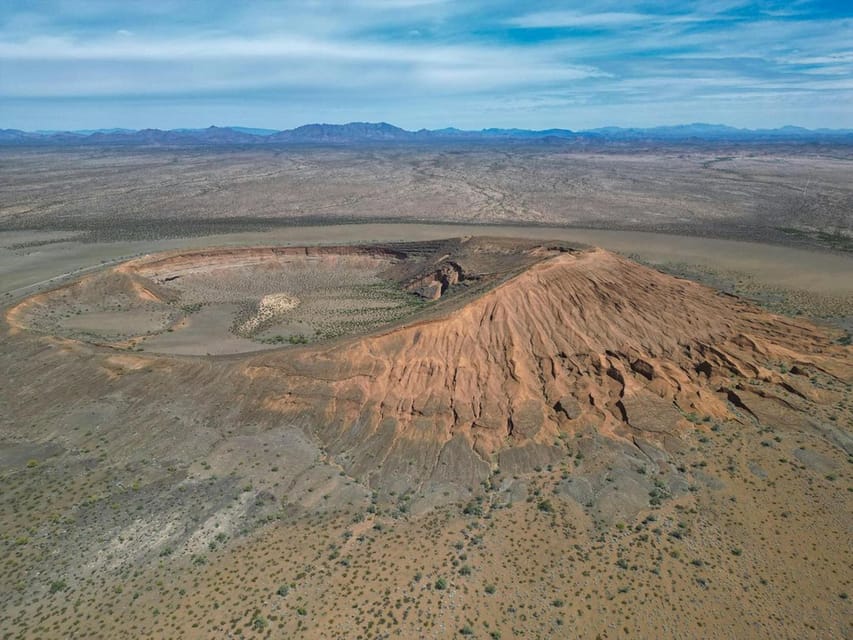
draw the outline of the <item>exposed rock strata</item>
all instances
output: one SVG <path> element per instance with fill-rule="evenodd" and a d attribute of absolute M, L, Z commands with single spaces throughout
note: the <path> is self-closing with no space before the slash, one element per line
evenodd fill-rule
<path fill-rule="evenodd" d="M 524 450 L 527 468 L 561 457 L 557 435 L 591 426 L 611 438 L 631 440 L 636 435 L 664 444 L 697 421 L 750 416 L 739 391 L 751 381 L 762 381 L 782 391 L 788 383 L 774 363 L 785 362 L 838 377 L 851 376 L 850 359 L 826 347 L 827 339 L 808 324 L 767 314 L 748 304 L 685 280 L 675 279 L 600 249 L 576 255 L 563 254 L 546 260 L 448 316 L 326 349 L 267 354 L 249 359 L 240 368 L 250 380 L 279 388 L 262 399 L 265 407 L 283 416 L 310 422 L 332 455 L 355 477 L 374 475 L 379 482 L 407 486 L 427 478 L 474 484 L 486 478 L 493 468 Z"/>

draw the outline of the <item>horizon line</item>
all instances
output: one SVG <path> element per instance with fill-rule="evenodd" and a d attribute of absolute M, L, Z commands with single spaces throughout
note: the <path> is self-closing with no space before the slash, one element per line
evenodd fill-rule
<path fill-rule="evenodd" d="M 13 127 L 0 127 L 0 131 L 18 131 L 31 134 L 44 135 L 63 133 L 131 132 L 154 131 L 170 132 L 193 131 L 202 131 L 211 129 L 248 130 L 268 131 L 275 133 L 291 131 L 304 127 L 319 126 L 342 127 L 352 125 L 388 126 L 409 133 L 446 131 L 450 130 L 471 133 L 491 131 L 510 131 L 529 132 L 562 131 L 576 133 L 593 132 L 603 130 L 631 130 L 646 131 L 660 129 L 699 127 L 710 127 L 745 132 L 779 131 L 789 129 L 794 129 L 810 132 L 853 132 L 853 128 L 844 128 L 826 127 L 812 128 L 790 123 L 773 127 L 752 128 L 748 127 L 740 127 L 720 122 L 706 122 L 702 121 L 680 122 L 647 126 L 617 125 L 604 125 L 574 129 L 567 126 L 554 126 L 539 128 L 532 128 L 512 126 L 485 126 L 475 129 L 458 127 L 451 125 L 435 128 L 422 127 L 410 129 L 393 124 L 385 120 L 372 121 L 364 120 L 353 120 L 344 122 L 308 122 L 288 128 L 279 128 L 271 126 L 234 124 L 211 124 L 204 126 L 183 126 L 164 128 L 153 126 L 130 127 L 126 126 L 105 126 L 70 129 L 37 128 L 33 129 L 20 129 Z"/>

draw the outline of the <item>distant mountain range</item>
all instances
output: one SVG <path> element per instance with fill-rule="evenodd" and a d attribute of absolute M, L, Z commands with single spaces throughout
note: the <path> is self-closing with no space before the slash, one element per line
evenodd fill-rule
<path fill-rule="evenodd" d="M 0 129 L 0 145 L 42 146 L 113 145 L 162 146 L 205 145 L 331 144 L 340 145 L 359 143 L 423 143 L 459 141 L 548 143 L 553 144 L 672 142 L 745 142 L 840 143 L 853 144 L 853 129 L 808 129 L 792 126 L 770 129 L 743 129 L 722 125 L 699 123 L 648 128 L 605 127 L 587 130 L 551 129 L 539 130 L 490 128 L 479 130 L 446 129 L 409 131 L 387 123 L 352 122 L 347 124 L 309 124 L 285 131 L 235 126 L 164 130 L 154 129 L 135 130 L 118 128 L 70 131 L 24 131 L 12 129 Z"/>

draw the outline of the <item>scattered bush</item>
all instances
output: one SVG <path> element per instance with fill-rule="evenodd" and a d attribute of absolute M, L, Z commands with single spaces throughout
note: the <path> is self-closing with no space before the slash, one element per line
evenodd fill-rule
<path fill-rule="evenodd" d="M 555 510 L 552 504 L 548 499 L 540 500 L 537 506 L 540 511 L 548 513 L 551 513 Z"/>
<path fill-rule="evenodd" d="M 55 593 L 66 590 L 67 586 L 64 580 L 58 579 L 60 580 L 55 580 L 51 582 L 50 587 L 50 593 Z"/>

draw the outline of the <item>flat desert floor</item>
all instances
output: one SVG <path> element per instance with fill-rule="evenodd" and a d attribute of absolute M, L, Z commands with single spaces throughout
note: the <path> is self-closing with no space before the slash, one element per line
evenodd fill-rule
<path fill-rule="evenodd" d="M 237 148 L 141 148 L 43 149 L 7 148 L 0 150 L 0 230 L 83 231 L 88 237 L 103 240 L 174 237 L 264 229 L 283 223 L 296 224 L 360 222 L 429 222 L 560 226 L 659 232 L 850 249 L 853 184 L 850 179 L 851 155 L 849 146 L 721 145 L 694 144 L 671 147 L 639 144 L 593 149 L 540 146 L 462 145 L 408 146 Z"/>

